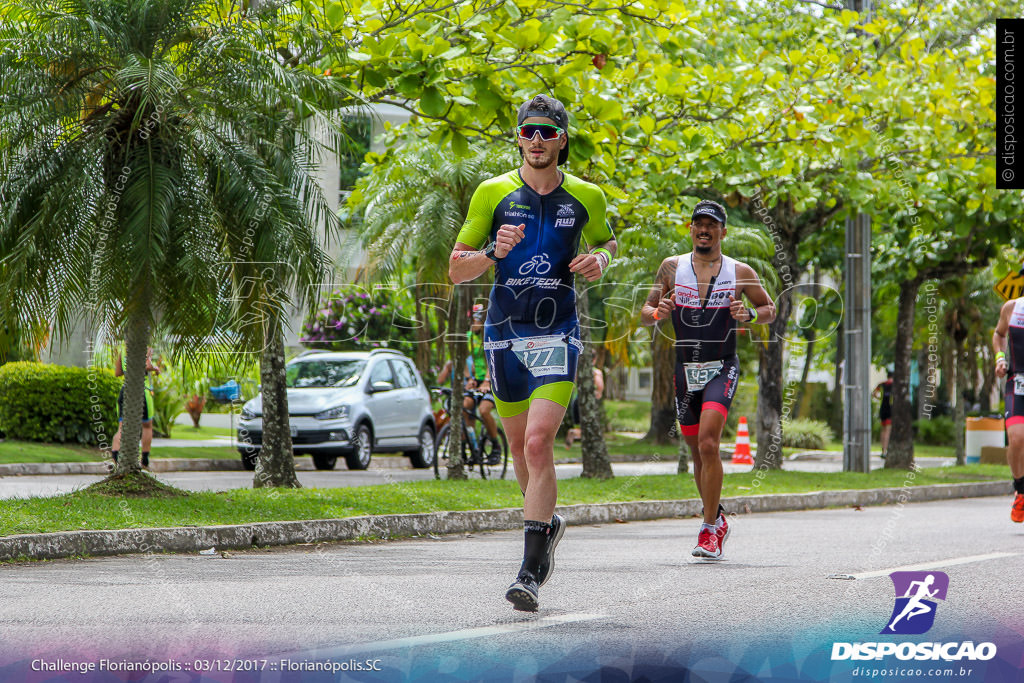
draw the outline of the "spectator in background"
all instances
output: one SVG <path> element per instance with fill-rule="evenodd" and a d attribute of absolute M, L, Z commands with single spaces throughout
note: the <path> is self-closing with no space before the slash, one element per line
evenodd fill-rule
<path fill-rule="evenodd" d="M 888 370 L 886 381 L 879 384 L 873 391 L 872 396 L 876 398 L 881 397 L 881 404 L 879 414 L 881 425 L 880 436 L 883 459 L 887 457 L 887 448 L 891 431 L 892 413 L 893 372 Z"/>
<path fill-rule="evenodd" d="M 160 370 L 152 361 L 152 348 L 147 347 L 146 365 L 145 399 L 143 408 L 142 429 L 142 442 L 141 463 L 144 468 L 149 468 L 149 458 L 153 435 L 154 406 L 153 401 L 153 388 L 148 376 L 151 373 L 159 376 Z M 123 384 L 118 397 L 118 429 L 112 440 L 112 447 L 111 454 L 114 462 L 117 462 L 122 435 L 123 419 L 123 406 L 125 390 Z M 114 364 L 114 375 L 120 377 L 124 375 L 123 350 L 119 348 L 115 353 Z"/>

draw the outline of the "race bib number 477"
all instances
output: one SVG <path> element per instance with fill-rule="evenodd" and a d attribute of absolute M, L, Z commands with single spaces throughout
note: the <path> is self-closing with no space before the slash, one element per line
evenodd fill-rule
<path fill-rule="evenodd" d="M 552 335 L 513 340 L 511 348 L 513 352 L 520 361 L 534 377 L 562 374 L 568 373 L 568 356 L 567 345 L 562 335 Z"/>

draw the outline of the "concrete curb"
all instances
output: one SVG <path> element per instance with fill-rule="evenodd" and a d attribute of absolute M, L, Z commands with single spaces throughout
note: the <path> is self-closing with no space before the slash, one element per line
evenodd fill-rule
<path fill-rule="evenodd" d="M 0 476 L 58 475 L 77 474 L 106 475 L 110 473 L 110 461 L 88 461 L 86 462 L 54 463 L 16 463 L 0 464 Z M 190 458 L 152 458 L 150 472 L 202 471 L 239 471 L 243 470 L 240 458 L 224 459 Z M 379 455 L 372 458 L 369 469 L 411 469 L 410 461 L 403 456 L 383 456 Z M 300 456 L 295 458 L 295 468 L 299 471 L 312 471 L 316 469 L 310 456 Z M 343 458 L 339 458 L 339 462 L 335 471 L 346 471 Z"/>
<path fill-rule="evenodd" d="M 81 555 L 97 556 L 157 552 L 189 553 L 212 547 L 219 549 L 246 549 L 255 546 L 286 545 L 327 541 L 347 541 L 373 537 L 385 539 L 432 534 L 439 535 L 520 528 L 523 512 L 515 508 L 507 509 L 368 516 L 340 519 L 254 523 L 238 525 L 75 531 L 0 537 L 0 561 L 20 558 L 51 559 Z M 999 481 L 881 489 L 829 491 L 798 494 L 756 495 L 722 499 L 727 510 L 745 513 L 787 511 L 858 505 L 880 505 L 988 496 L 1010 495 L 1009 482 Z M 646 501 L 562 506 L 558 508 L 571 525 L 592 524 L 695 516 L 700 512 L 701 501 L 692 500 Z"/>

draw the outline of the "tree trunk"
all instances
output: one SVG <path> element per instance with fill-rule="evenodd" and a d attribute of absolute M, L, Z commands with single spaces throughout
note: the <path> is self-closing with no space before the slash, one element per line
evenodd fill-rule
<path fill-rule="evenodd" d="M 842 383 L 842 370 L 845 353 L 844 339 L 845 335 L 845 325 L 841 317 L 836 332 L 836 348 L 833 391 L 832 389 L 832 408 L 830 418 L 830 426 L 834 434 L 843 435 L 843 423 L 844 405 Z"/>
<path fill-rule="evenodd" d="M 146 360 L 150 329 L 149 304 L 149 297 L 144 295 L 143 300 L 129 316 L 125 331 L 124 394 L 121 441 L 116 470 L 118 474 L 140 470 L 140 443 L 142 431 L 142 417 L 145 400 Z"/>
<path fill-rule="evenodd" d="M 453 287 L 453 309 L 449 319 L 449 329 L 448 340 L 452 364 L 451 379 L 453 392 L 449 423 L 451 427 L 448 443 L 447 464 L 448 471 L 447 478 L 462 480 L 469 478 L 462 461 L 463 441 L 466 437 L 464 432 L 463 407 L 463 377 L 467 354 L 466 333 L 468 329 L 466 313 L 469 309 L 471 288 L 465 285 Z M 443 457 L 442 453 L 435 457 Z"/>
<path fill-rule="evenodd" d="M 783 410 L 783 344 L 781 336 L 775 337 L 775 321 L 769 327 L 772 340 L 767 345 L 758 344 L 759 357 L 758 384 L 758 406 L 756 440 L 757 444 L 754 462 L 754 469 L 782 469 L 782 422 L 785 416 Z M 777 312 L 782 308 L 777 301 Z M 785 329 L 784 322 L 780 329 Z"/>
<path fill-rule="evenodd" d="M 276 315 L 270 315 L 266 322 L 264 347 L 261 356 L 260 370 L 263 419 L 262 446 L 259 452 L 254 479 L 254 488 L 274 487 L 301 488 L 295 472 L 293 446 L 291 440 L 285 368 L 285 354 L 281 321 Z"/>
<path fill-rule="evenodd" d="M 682 474 L 688 473 L 689 469 L 690 455 L 688 445 L 680 433 L 678 439 L 679 443 L 677 473 Z"/>
<path fill-rule="evenodd" d="M 431 348 L 429 322 L 425 319 L 422 303 L 425 294 L 421 283 L 415 283 L 415 313 L 418 326 L 416 334 L 417 342 L 415 357 L 416 366 L 422 374 L 432 370 Z"/>
<path fill-rule="evenodd" d="M 961 466 L 966 465 L 965 440 L 966 418 L 966 408 L 967 400 L 965 395 L 968 387 L 967 371 L 968 361 L 967 349 L 963 347 L 963 342 L 958 340 L 958 345 L 956 363 L 956 376 L 958 388 L 954 416 L 954 426 L 956 461 L 956 465 Z"/>
<path fill-rule="evenodd" d="M 982 375 L 982 384 L 981 395 L 979 396 L 980 410 L 984 416 L 992 412 L 992 395 L 995 382 L 994 363 L 992 352 L 988 345 L 982 344 L 978 349 L 977 357 L 981 359 Z"/>
<path fill-rule="evenodd" d="M 757 446 L 754 464 L 755 469 L 781 469 L 783 456 L 782 441 L 782 422 L 788 418 L 793 405 L 784 405 L 783 396 L 786 380 L 784 373 L 784 356 L 788 322 L 792 312 L 792 293 L 785 290 L 775 301 L 776 318 L 768 327 L 768 339 L 766 344 L 758 344 L 759 358 L 758 381 L 758 413 L 756 423 L 756 434 Z M 781 213 L 777 218 L 784 248 L 774 250 L 772 261 L 775 268 L 783 277 L 783 286 L 788 289 L 796 285 L 800 278 L 797 255 L 799 233 L 791 226 L 787 230 Z"/>
<path fill-rule="evenodd" d="M 910 469 L 914 467 L 914 453 L 912 417 L 913 413 L 909 397 L 909 378 L 917 295 L 921 284 L 919 276 L 901 283 L 898 303 L 897 330 L 894 352 L 894 368 L 892 404 L 892 427 L 885 464 L 885 468 Z"/>
<path fill-rule="evenodd" d="M 651 426 L 643 440 L 658 445 L 674 444 L 674 435 L 679 434 L 676 422 L 674 376 L 675 364 L 675 351 L 670 321 L 663 321 L 652 328 L 653 339 L 652 344 L 652 359 Z"/>
<path fill-rule="evenodd" d="M 915 397 L 917 420 L 927 419 L 925 408 L 927 404 L 927 399 L 934 399 L 935 393 L 935 388 L 931 386 L 930 381 L 932 375 L 928 345 L 924 345 L 918 354 L 918 383 Z"/>
<path fill-rule="evenodd" d="M 954 429 L 956 460 L 958 466 L 966 465 L 965 442 L 966 414 L 968 379 L 967 375 L 968 363 L 967 345 L 968 331 L 963 319 L 963 312 L 966 307 L 966 301 L 961 297 L 954 310 L 951 320 L 950 337 L 953 343 L 954 382 L 955 390 L 954 419 Z"/>
<path fill-rule="evenodd" d="M 578 314 L 581 322 L 580 333 L 583 349 L 579 358 L 577 373 L 577 399 L 579 403 L 580 423 L 582 438 L 581 450 L 583 467 L 581 477 L 587 478 L 606 479 L 612 478 L 613 474 L 603 433 L 603 425 L 601 401 L 595 396 L 595 386 L 593 377 L 594 353 L 589 327 L 589 307 L 587 283 L 583 278 L 577 278 L 576 289 Z"/>
<path fill-rule="evenodd" d="M 801 378 L 800 382 L 797 388 L 796 396 L 794 400 L 793 408 L 791 417 L 796 420 L 800 415 L 800 410 L 806 391 L 810 368 L 813 361 L 813 357 L 816 339 L 811 331 L 811 336 L 805 348 L 805 356 Z"/>
<path fill-rule="evenodd" d="M 805 348 L 805 358 L 800 382 L 798 386 L 791 417 L 794 419 L 800 417 L 801 407 L 806 391 L 810 368 L 812 364 L 816 338 L 816 334 L 812 326 L 807 332 L 808 341 Z M 820 266 L 815 265 L 812 276 L 812 288 L 811 297 L 816 301 L 820 300 L 821 294 L 820 282 L 821 274 Z"/>

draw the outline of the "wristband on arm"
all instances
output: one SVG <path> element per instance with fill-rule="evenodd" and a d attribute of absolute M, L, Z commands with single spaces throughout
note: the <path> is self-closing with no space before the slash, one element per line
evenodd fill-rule
<path fill-rule="evenodd" d="M 1002 360 L 1004 362 L 1006 357 L 1005 352 L 1001 351 L 996 353 L 995 358 L 995 362 L 997 363 Z"/>
<path fill-rule="evenodd" d="M 604 266 L 602 270 L 606 269 L 610 263 L 611 257 L 610 251 L 604 248 L 598 248 L 589 253 L 596 255 L 600 254 L 604 255 L 606 261 Z"/>
<path fill-rule="evenodd" d="M 757 312 L 756 308 L 747 308 L 748 315 L 750 316 L 747 322 L 750 323 L 756 322 L 757 318 Z"/>

